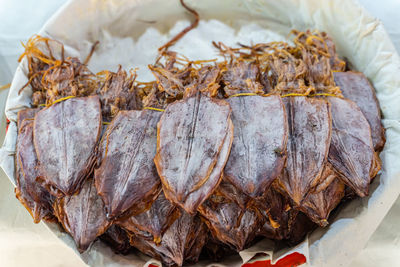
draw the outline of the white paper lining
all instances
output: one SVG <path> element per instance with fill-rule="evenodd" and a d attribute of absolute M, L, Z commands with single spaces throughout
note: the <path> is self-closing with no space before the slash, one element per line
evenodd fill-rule
<path fill-rule="evenodd" d="M 342 57 L 346 57 L 355 68 L 365 73 L 375 86 L 384 116 L 387 142 L 384 150 L 381 154 L 383 165 L 381 176 L 372 183 L 370 197 L 353 201 L 342 208 L 328 228 L 315 230 L 307 240 L 295 248 L 287 250 L 272 252 L 268 241 L 263 241 L 239 254 L 246 263 L 258 252 L 263 251 L 272 256 L 273 262 L 286 255 L 296 251 L 305 255 L 309 264 L 313 266 L 346 266 L 363 247 L 400 193 L 400 169 L 398 165 L 400 154 L 400 104 L 400 90 L 400 60 L 381 23 L 370 16 L 355 1 L 324 1 L 312 0 L 308 1 L 288 0 L 283 1 L 263 0 L 223 0 L 215 1 L 209 0 L 197 1 L 193 0 L 186 3 L 199 11 L 202 20 L 198 28 L 190 32 L 171 49 L 182 53 L 191 59 L 217 58 L 217 52 L 211 45 L 211 41 L 221 41 L 228 45 L 234 45 L 239 42 L 244 44 L 282 40 L 287 39 L 290 29 L 295 28 L 299 30 L 314 29 L 328 32 L 333 38 Z M 39 34 L 58 39 L 66 45 L 66 55 L 85 58 L 92 44 L 97 40 L 101 42 L 88 67 L 95 72 L 105 69 L 116 70 L 119 63 L 125 68 L 139 67 L 139 80 L 145 81 L 153 79 L 146 66 L 154 61 L 157 53 L 157 48 L 188 24 L 188 15 L 176 0 L 94 1 L 84 1 L 72 0 L 65 5 L 45 25 Z M 125 257 L 113 254 L 110 249 L 97 241 L 88 252 L 81 255 L 84 261 L 93 266 L 143 266 L 149 257 L 141 255 L 132 255 Z M 22 61 L 15 74 L 6 107 L 6 116 L 15 122 L 17 110 L 29 106 L 31 90 L 27 89 L 19 97 L 17 92 L 27 80 L 26 62 Z M 16 125 L 11 122 L 0 156 L 2 167 L 11 180 L 14 180 L 14 166 L 13 153 L 15 149 Z M 48 224 L 49 228 L 59 237 L 72 247 L 76 247 L 71 238 L 60 230 L 57 225 Z M 220 263 L 226 266 L 240 266 L 242 262 L 237 256 Z M 210 263 L 203 262 L 195 266 L 203 266 Z"/>

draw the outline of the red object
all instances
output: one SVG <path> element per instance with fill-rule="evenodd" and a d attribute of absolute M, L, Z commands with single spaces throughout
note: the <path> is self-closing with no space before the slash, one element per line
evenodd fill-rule
<path fill-rule="evenodd" d="M 306 263 L 306 259 L 304 255 L 296 252 L 290 254 L 276 262 L 275 264 L 271 264 L 271 260 L 261 261 L 257 261 L 253 263 L 248 263 L 241 266 L 244 267 L 295 267 L 300 265 Z M 159 267 L 154 265 L 153 265 L 149 265 L 149 267 Z"/>
<path fill-rule="evenodd" d="M 271 264 L 271 260 L 261 261 L 257 261 L 253 263 L 248 263 L 241 266 L 244 267 L 295 267 L 300 265 L 306 263 L 306 259 L 304 255 L 296 252 L 293 253 L 288 255 L 280 260 L 274 264 Z"/>
<path fill-rule="evenodd" d="M 7 119 L 6 120 L 6 133 L 7 133 L 10 121 Z"/>

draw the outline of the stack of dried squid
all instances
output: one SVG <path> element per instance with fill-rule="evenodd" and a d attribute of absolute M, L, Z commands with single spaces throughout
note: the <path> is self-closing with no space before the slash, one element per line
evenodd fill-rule
<path fill-rule="evenodd" d="M 157 80 L 147 83 L 137 82 L 135 72 L 127 73 L 120 68 L 116 73 L 106 71 L 94 74 L 76 58 L 54 58 L 52 51 L 55 46 L 63 50 L 55 41 L 36 36 L 27 43 L 24 55 L 28 60 L 30 86 L 33 92 L 31 109 L 21 110 L 18 115 L 18 136 L 16 152 L 17 197 L 29 211 L 36 222 L 42 220 L 57 220 L 74 239 L 80 252 L 84 252 L 99 237 L 118 253 L 128 253 L 132 246 L 170 266 L 199 261 L 200 253 L 217 258 L 224 254 L 241 251 L 263 237 L 294 244 L 302 240 L 307 233 L 318 225 L 325 228 L 330 214 L 345 197 L 366 196 L 371 181 L 380 169 L 379 153 L 385 142 L 379 106 L 374 89 L 362 73 L 345 70 L 345 64 L 336 54 L 334 43 L 325 33 L 295 32 L 294 46 L 282 42 L 232 48 L 213 43 L 225 58 L 222 62 L 188 61 L 173 52 L 165 51 L 161 60 L 149 67 Z"/>

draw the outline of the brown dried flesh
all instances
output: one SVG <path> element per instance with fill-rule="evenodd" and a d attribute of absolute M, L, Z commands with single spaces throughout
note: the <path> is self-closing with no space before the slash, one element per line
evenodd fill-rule
<path fill-rule="evenodd" d="M 349 199 L 352 189 L 361 196 L 367 195 L 370 182 L 380 170 L 379 153 L 385 142 L 380 112 L 373 88 L 361 73 L 344 72 L 345 64 L 338 56 L 332 39 L 323 32 L 295 32 L 294 46 L 281 42 L 231 48 L 220 43 L 215 45 L 226 58 L 225 62 L 190 61 L 165 48 L 157 62 L 149 67 L 157 80 L 147 83 L 137 82 L 134 70 L 128 73 L 120 68 L 115 72 L 104 71 L 95 75 L 77 58 L 54 58 L 50 48 L 40 50 L 46 42 L 57 42 L 41 37 L 31 38 L 24 54 L 28 59 L 30 85 L 33 90 L 33 106 L 48 105 L 31 121 L 32 111 L 21 112 L 19 136 L 17 158 L 23 156 L 29 161 L 17 162 L 17 195 L 36 220 L 50 217 L 51 208 L 45 209 L 49 192 L 56 197 L 54 211 L 65 228 L 75 239 L 82 252 L 100 235 L 119 252 L 128 251 L 127 236 L 138 249 L 171 265 L 196 262 L 207 240 L 208 227 L 213 237 L 206 246 L 211 254 L 220 253 L 214 248 L 224 242 L 222 252 L 231 253 L 231 249 L 240 250 L 254 242 L 256 235 L 284 241 L 293 246 L 317 225 L 326 226 L 330 213 L 344 197 Z M 128 113 L 152 114 L 152 127 L 147 127 L 145 116 L 135 123 L 123 123 L 126 131 L 119 132 L 114 129 L 115 122 Z M 73 144 L 86 144 L 92 148 L 74 147 L 70 152 L 57 155 L 52 151 L 64 143 L 55 141 L 59 132 L 69 135 Z M 162 110 L 166 109 L 159 123 L 158 133 L 146 141 L 130 131 L 154 129 Z M 67 104 L 83 101 L 88 95 L 99 95 L 97 107 L 89 111 L 83 106 Z M 137 175 L 144 167 L 133 173 L 128 167 L 136 164 L 154 168 L 141 180 Z M 107 208 L 92 186 L 94 163 L 97 168 L 96 184 Z M 135 186 L 124 187 L 118 180 L 134 181 Z M 162 184 L 155 170 L 151 151 L 157 155 L 155 161 Z M 84 120 L 88 130 L 73 128 Z M 201 220 L 186 213 L 196 214 L 198 209 L 202 215 Z M 76 152 L 86 154 L 78 160 L 73 160 Z M 69 120 L 69 124 L 60 126 L 59 121 Z M 124 161 L 114 153 L 126 154 Z M 278 105 L 280 95 L 285 105 Z M 118 221 L 108 221 L 105 214 Z M 157 110 L 129 111 L 144 108 Z M 79 201 L 86 201 L 79 210 Z M 179 212 L 178 205 L 187 211 Z M 130 141 L 122 141 L 131 134 Z M 36 167 L 36 153 L 40 164 Z M 60 174 L 68 178 L 59 180 Z M 66 106 L 66 111 L 56 109 Z M 84 210 L 91 211 L 84 217 Z"/>

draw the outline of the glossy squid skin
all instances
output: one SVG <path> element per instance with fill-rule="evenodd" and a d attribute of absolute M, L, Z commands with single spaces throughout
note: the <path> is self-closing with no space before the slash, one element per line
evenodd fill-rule
<path fill-rule="evenodd" d="M 266 191 L 264 196 L 257 201 L 257 206 L 262 213 L 265 218 L 265 222 L 259 230 L 258 234 L 270 239 L 279 240 L 283 240 L 288 238 L 290 233 L 291 228 L 298 213 L 298 211 L 293 208 L 290 198 L 284 191 L 282 193 L 275 189 L 275 184 Z"/>
<path fill-rule="evenodd" d="M 256 236 L 259 228 L 263 225 L 264 221 L 262 216 L 256 208 L 241 209 L 236 203 L 226 199 L 222 196 L 213 195 L 199 207 L 199 212 L 204 219 L 214 238 L 227 245 L 236 251 L 240 251 L 250 244 Z"/>
<path fill-rule="evenodd" d="M 84 180 L 92 170 L 94 164 L 96 147 L 99 139 L 101 128 L 101 112 L 99 99 L 98 95 L 89 97 L 73 98 L 55 104 L 38 112 L 35 117 L 34 124 L 34 143 L 39 162 L 39 166 L 41 177 L 45 186 L 50 192 L 58 197 L 66 195 L 72 195 L 79 190 L 80 186 Z"/>
<path fill-rule="evenodd" d="M 111 247 L 112 250 L 117 254 L 121 254 L 125 255 L 128 254 L 131 249 L 129 238 L 125 230 L 114 224 L 113 223 L 107 230 L 104 234 L 100 236 L 100 239 Z"/>
<path fill-rule="evenodd" d="M 130 235 L 130 239 L 131 245 L 135 247 L 142 252 L 150 256 L 163 261 L 163 264 L 168 266 L 175 265 L 182 266 L 185 261 L 197 261 L 202 248 L 206 242 L 207 236 L 207 228 L 198 216 L 192 216 L 182 210 L 182 215 L 176 220 L 164 234 L 160 244 L 156 245 L 154 242 L 143 239 L 135 235 Z"/>
<path fill-rule="evenodd" d="M 296 245 L 304 239 L 305 235 L 315 228 L 317 225 L 310 220 L 305 214 L 298 210 L 298 207 L 294 207 L 290 197 L 284 192 L 280 192 L 281 190 L 276 183 L 274 186 L 269 189 L 264 197 L 264 202 L 258 202 L 259 208 L 266 218 L 265 224 L 260 229 L 258 234 L 267 238 L 275 240 L 281 240 L 292 246 Z"/>
<path fill-rule="evenodd" d="M 93 178 L 89 178 L 84 183 L 79 193 L 61 198 L 56 199 L 53 205 L 54 213 L 63 227 L 74 239 L 78 249 L 82 253 L 87 250 L 94 240 L 105 232 L 111 224 L 107 219 L 104 210 L 104 205 L 102 200 L 98 194 L 94 184 Z"/>
<path fill-rule="evenodd" d="M 153 203 L 149 210 L 144 212 L 137 215 L 132 216 L 128 218 L 119 220 L 117 224 L 127 230 L 142 238 L 148 239 L 153 241 L 157 244 L 161 243 L 162 236 L 164 233 L 176 219 L 180 216 L 180 212 L 178 208 L 165 198 L 164 192 L 161 192 L 157 199 Z"/>
<path fill-rule="evenodd" d="M 218 157 L 215 165 L 207 181 L 197 190 L 191 193 L 188 197 L 185 202 L 185 207 L 189 210 L 196 211 L 201 204 L 208 198 L 210 194 L 214 192 L 220 183 L 223 179 L 223 170 L 226 163 L 228 159 L 230 149 L 232 145 L 233 139 L 233 124 L 229 121 L 229 127 L 228 132 Z"/>
<path fill-rule="evenodd" d="M 332 139 L 328 159 L 330 163 L 340 175 L 340 178 L 356 192 L 361 197 L 368 195 L 369 184 L 372 177 L 374 177 L 380 168 L 380 165 L 377 160 L 372 142 L 370 126 L 364 115 L 354 102 L 350 100 L 333 97 L 328 97 L 331 106 L 332 114 Z"/>
<path fill-rule="evenodd" d="M 381 151 L 385 143 L 385 130 L 383 127 L 381 120 L 381 113 L 378 101 L 376 97 L 375 90 L 374 88 L 365 75 L 360 72 L 349 71 L 345 72 L 334 72 L 335 83 L 340 86 L 343 96 L 355 102 L 362 112 L 370 125 L 371 129 L 372 142 L 376 151 Z"/>
<path fill-rule="evenodd" d="M 285 105 L 288 119 L 289 129 L 289 137 L 287 145 L 287 159 L 286 166 L 283 173 L 278 180 L 280 185 L 288 194 L 292 199 L 296 205 L 300 205 L 309 190 L 319 182 L 327 157 L 331 140 L 331 131 L 332 131 L 330 107 L 327 101 L 323 99 L 310 98 L 302 97 L 285 97 L 283 101 Z"/>
<path fill-rule="evenodd" d="M 231 110 L 228 103 L 223 100 L 213 99 L 198 93 L 181 101 L 177 101 L 169 105 L 163 114 L 158 125 L 157 152 L 154 160 L 163 185 L 164 193 L 169 200 L 185 209 L 189 214 L 195 214 L 198 207 L 217 187 L 221 179 L 222 171 L 229 154 L 233 132 L 233 126 L 230 117 Z"/>
<path fill-rule="evenodd" d="M 264 225 L 259 230 L 258 234 L 267 238 L 275 240 L 281 240 L 291 246 L 296 245 L 304 239 L 305 235 L 315 228 L 317 225 L 310 220 L 307 215 L 299 211 L 298 207 L 293 206 L 293 203 L 288 195 L 280 189 L 278 184 L 276 182 L 266 193 L 262 202 L 258 201 L 258 207 L 266 218 Z"/>
<path fill-rule="evenodd" d="M 38 162 L 33 142 L 33 120 L 34 116 L 40 109 L 26 109 L 20 111 L 18 114 L 18 134 L 16 148 L 16 186 L 15 191 L 17 199 L 24 205 L 31 215 L 35 223 L 38 223 L 41 219 L 52 217 L 52 197 L 36 180 L 38 175 L 37 166 Z"/>
<path fill-rule="evenodd" d="M 138 214 L 149 208 L 160 192 L 160 181 L 153 160 L 156 151 L 157 135 L 156 126 L 161 115 L 160 112 L 150 110 L 132 111 L 120 111 L 108 127 L 100 145 L 101 154 L 102 159 L 99 168 L 95 170 L 95 181 L 96 187 L 105 204 L 106 211 L 109 218 L 116 218 L 128 211 L 133 214 Z"/>
<path fill-rule="evenodd" d="M 318 224 L 323 227 L 327 226 L 328 222 L 327 220 L 331 211 L 338 205 L 344 196 L 345 190 L 345 186 L 336 173 L 331 165 L 327 163 L 322 174 L 321 182 L 315 189 L 310 192 L 305 199 L 300 208 L 312 221 Z"/>
<path fill-rule="evenodd" d="M 214 190 L 214 195 L 218 196 L 222 196 L 228 200 L 236 203 L 241 208 L 245 210 L 247 206 L 252 204 L 252 200 L 249 196 L 245 194 L 240 190 L 235 187 L 231 182 L 225 179 L 225 177 L 224 177 L 219 185 L 215 191 Z"/>
<path fill-rule="evenodd" d="M 273 181 L 282 171 L 286 158 L 286 149 L 288 134 L 288 124 L 285 110 L 280 96 L 273 95 L 268 97 L 256 96 L 248 96 L 232 97 L 227 100 L 232 108 L 232 121 L 234 125 L 234 138 L 229 158 L 224 170 L 224 176 L 228 180 L 243 192 L 253 198 L 258 197 L 270 186 Z"/>
<path fill-rule="evenodd" d="M 208 240 L 203 249 L 203 253 L 207 258 L 217 262 L 221 261 L 224 258 L 237 254 L 238 253 L 227 245 L 217 240 L 211 236 L 210 236 Z"/>
<path fill-rule="evenodd" d="M 294 246 L 303 241 L 306 235 L 317 227 L 317 225 L 310 220 L 304 213 L 300 212 L 298 212 L 293 221 L 291 224 L 290 230 L 287 237 L 286 242 L 289 246 Z"/>

